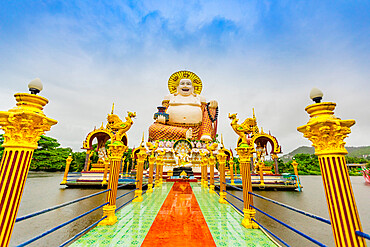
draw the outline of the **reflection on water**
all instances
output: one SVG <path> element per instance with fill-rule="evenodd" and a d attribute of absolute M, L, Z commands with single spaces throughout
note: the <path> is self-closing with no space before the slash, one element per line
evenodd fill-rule
<path fill-rule="evenodd" d="M 62 181 L 63 173 L 30 172 L 27 179 L 18 215 L 21 216 L 50 207 L 97 192 L 104 189 L 66 189 L 58 184 Z M 81 214 L 105 202 L 105 193 L 75 204 L 15 224 L 10 246 L 14 246 L 25 241 Z M 256 193 L 329 219 L 321 176 L 302 176 L 301 181 L 304 187 L 303 192 L 287 191 L 256 191 Z M 329 246 L 334 246 L 331 226 L 286 209 L 258 198 L 254 198 L 255 205 L 262 210 Z M 55 246 L 59 245 L 102 217 L 102 210 L 100 209 L 74 222 L 35 242 L 29 246 Z M 352 184 L 364 232 L 370 233 L 370 212 L 369 208 L 370 202 L 370 186 L 365 184 L 363 177 L 351 177 Z M 256 217 L 258 221 L 287 242 L 293 246 L 316 246 L 307 240 L 263 215 L 257 213 Z M 119 206 L 133 197 L 133 193 L 117 201 Z M 241 209 L 243 204 L 229 196 L 230 200 Z M 242 198 L 242 193 L 238 191 L 232 191 L 237 196 Z M 122 194 L 130 190 L 119 190 L 118 195 Z"/>

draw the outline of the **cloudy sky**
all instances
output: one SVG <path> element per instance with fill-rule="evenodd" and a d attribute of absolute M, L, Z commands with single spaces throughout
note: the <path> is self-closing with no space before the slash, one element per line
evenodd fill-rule
<path fill-rule="evenodd" d="M 324 93 L 324 101 L 337 102 L 336 115 L 343 119 L 355 119 L 356 123 L 347 142 L 348 146 L 370 145 L 370 1 L 364 1 L 210 1 L 95 1 L 16 1 L 5 0 L 0 5 L 0 110 L 7 110 L 15 106 L 14 93 L 27 91 L 27 83 L 37 77 L 41 78 L 45 88 L 40 94 L 50 100 L 45 109 L 46 115 L 59 121 L 47 135 L 57 138 L 63 147 L 71 147 L 78 152 L 86 136 L 95 126 L 100 127 L 115 102 L 115 112 L 123 119 L 127 111 L 136 111 L 137 115 L 133 127 L 128 131 L 129 146 L 138 146 L 143 132 L 148 136 L 147 130 L 157 107 L 168 92 L 167 81 L 172 73 L 181 70 L 194 71 L 203 81 L 202 95 L 208 100 L 216 99 L 219 103 L 219 133 L 223 134 L 226 147 L 235 148 L 237 137 L 231 128 L 227 113 L 237 113 L 241 121 L 251 116 L 254 106 L 259 126 L 275 135 L 286 153 L 302 145 L 311 145 L 296 128 L 309 120 L 304 108 L 311 103 L 309 93 L 312 87 L 319 87 Z"/>

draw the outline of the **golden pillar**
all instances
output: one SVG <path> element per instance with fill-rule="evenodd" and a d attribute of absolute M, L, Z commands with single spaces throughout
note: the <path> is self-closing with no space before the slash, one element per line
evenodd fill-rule
<path fill-rule="evenodd" d="M 109 183 L 107 181 L 107 177 L 109 162 L 108 160 L 104 160 L 104 170 L 103 177 L 102 186 L 103 186 Z"/>
<path fill-rule="evenodd" d="M 216 159 L 212 152 L 211 151 L 209 159 L 210 173 L 210 186 L 209 193 L 216 193 L 214 189 L 215 188 L 214 177 L 214 170 L 216 162 Z"/>
<path fill-rule="evenodd" d="M 208 188 L 208 170 L 207 172 L 208 156 L 207 158 L 208 151 L 204 151 L 202 150 L 200 151 L 201 159 L 201 186 L 207 188 Z"/>
<path fill-rule="evenodd" d="M 135 202 L 141 202 L 143 201 L 142 192 L 143 174 L 144 163 L 147 156 L 146 149 L 143 145 L 142 145 L 138 153 L 137 154 L 138 159 L 137 164 L 136 183 L 135 197 L 137 197 L 132 201 Z"/>
<path fill-rule="evenodd" d="M 294 160 L 293 159 L 292 164 L 294 169 L 294 173 L 296 177 L 296 184 L 299 189 L 301 187 L 299 178 L 298 169 L 298 163 Z"/>
<path fill-rule="evenodd" d="M 89 149 L 86 150 L 85 163 L 83 171 L 89 171 L 90 167 L 91 161 L 90 159 L 93 153 L 93 150 Z"/>
<path fill-rule="evenodd" d="M 229 163 L 230 167 L 230 173 L 231 185 L 235 186 L 234 177 L 234 173 L 233 166 L 234 164 L 233 157 L 230 157 Z"/>
<path fill-rule="evenodd" d="M 209 160 L 210 174 L 210 186 L 209 193 L 216 193 L 214 189 L 215 188 L 214 181 L 214 172 L 216 161 L 216 159 L 213 153 L 216 149 L 218 146 L 218 144 L 216 143 L 211 144 L 213 145 L 208 144 L 206 147 L 209 152 L 209 157 L 208 162 Z"/>
<path fill-rule="evenodd" d="M 217 153 L 217 158 L 219 163 L 220 179 L 220 194 L 219 203 L 227 203 L 226 199 L 225 201 L 226 195 L 226 187 L 225 170 L 226 160 L 227 156 L 222 148 L 221 150 L 220 148 L 218 155 Z"/>
<path fill-rule="evenodd" d="M 64 174 L 63 181 L 62 180 L 61 185 L 65 185 L 67 181 L 68 174 L 70 166 L 71 163 L 73 159 L 72 158 L 70 154 L 66 160 L 66 165 Z"/>
<path fill-rule="evenodd" d="M 279 174 L 278 165 L 278 159 L 277 161 L 278 157 L 277 154 L 273 153 L 271 155 L 272 160 L 273 159 L 275 167 L 275 174 Z"/>
<path fill-rule="evenodd" d="M 156 159 L 157 158 L 153 155 L 155 154 L 151 154 L 149 158 L 148 157 L 149 163 L 149 173 L 148 186 L 147 193 L 149 193 L 153 192 L 153 179 L 154 167 L 154 163 Z"/>
<path fill-rule="evenodd" d="M 163 182 L 163 158 L 165 154 L 165 151 L 163 150 L 158 150 L 157 148 L 156 152 L 157 152 L 156 162 L 157 166 L 156 177 L 155 186 L 160 186 Z"/>
<path fill-rule="evenodd" d="M 264 165 L 263 161 L 259 160 L 258 163 L 259 172 L 260 178 L 260 186 L 265 186 L 264 181 L 263 171 Z"/>
<path fill-rule="evenodd" d="M 49 102 L 46 98 L 32 94 L 24 93 L 18 93 L 14 95 L 17 102 L 17 106 L 5 112 L 0 110 L 0 125 L 4 132 L 4 141 L 3 145 L 4 149 L 0 167 L 0 200 L 1 204 L 0 211 L 0 246 L 8 246 L 14 225 L 25 183 L 34 151 L 38 146 L 38 141 L 45 132 L 50 130 L 51 126 L 55 125 L 57 121 L 46 117 L 43 112 L 43 107 Z"/>
<path fill-rule="evenodd" d="M 115 141 L 111 144 L 109 144 L 108 155 L 110 162 L 110 168 L 108 185 L 108 189 L 110 189 L 107 194 L 107 199 L 108 205 L 103 206 L 103 217 L 108 216 L 98 224 L 101 225 L 112 225 L 117 222 L 117 218 L 115 214 L 116 206 L 116 202 L 118 182 L 120 170 L 121 160 L 122 157 L 127 148 L 121 141 Z M 107 160 L 106 164 L 109 162 Z"/>
<path fill-rule="evenodd" d="M 316 103 L 308 106 L 304 109 L 310 115 L 310 119 L 306 125 L 297 128 L 298 131 L 303 133 L 305 137 L 310 140 L 315 148 L 315 153 L 318 157 L 329 211 L 334 238 L 336 246 L 366 246 L 365 239 L 357 236 L 354 231 L 362 231 L 361 225 L 347 168 L 345 158 L 347 151 L 344 147 L 345 143 L 343 140 L 351 133 L 350 127 L 355 124 L 355 120 L 342 120 L 334 116 L 334 111 L 336 104 L 331 102 L 324 102 L 320 103 L 322 97 L 322 93 L 320 90 L 316 96 L 313 89 L 310 96 Z"/>
<path fill-rule="evenodd" d="M 149 193 L 153 192 L 153 181 L 154 165 L 156 158 L 154 155 L 155 151 L 158 147 L 159 142 L 157 141 L 154 146 L 151 142 L 147 142 L 146 144 L 149 149 L 150 153 L 150 155 L 148 159 L 149 163 L 149 173 L 148 186 L 147 193 Z"/>
<path fill-rule="evenodd" d="M 259 226 L 251 220 L 255 218 L 255 210 L 249 206 L 253 204 L 253 196 L 248 192 L 252 192 L 252 188 L 250 168 L 251 159 L 254 151 L 254 148 L 250 146 L 245 143 L 243 143 L 236 149 L 239 156 L 239 160 L 241 168 L 242 183 L 243 187 L 243 191 L 244 209 L 243 207 L 244 218 L 242 222 L 243 226 L 250 229 L 254 228 L 255 230 Z"/>

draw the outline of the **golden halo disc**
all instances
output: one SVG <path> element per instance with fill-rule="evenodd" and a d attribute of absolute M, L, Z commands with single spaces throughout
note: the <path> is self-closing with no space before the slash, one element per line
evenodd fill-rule
<path fill-rule="evenodd" d="M 202 82 L 198 76 L 194 73 L 189 71 L 179 71 L 174 73 L 170 76 L 170 77 L 168 81 L 168 88 L 171 94 L 175 94 L 177 92 L 177 88 L 181 79 L 190 79 L 192 82 L 194 88 L 194 92 L 199 95 L 201 93 L 202 89 Z"/>

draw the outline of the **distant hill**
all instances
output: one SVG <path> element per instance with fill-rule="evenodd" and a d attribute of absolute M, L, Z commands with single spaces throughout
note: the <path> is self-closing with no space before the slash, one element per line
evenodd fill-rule
<path fill-rule="evenodd" d="M 366 158 L 370 157 L 370 146 L 363 146 L 359 147 L 346 147 L 346 148 L 348 152 L 348 156 L 353 157 L 362 158 Z M 282 156 L 281 158 L 285 161 L 291 160 L 293 156 L 299 153 L 312 154 L 314 154 L 314 147 L 302 146 L 300 147 L 299 147 L 288 154 Z"/>

